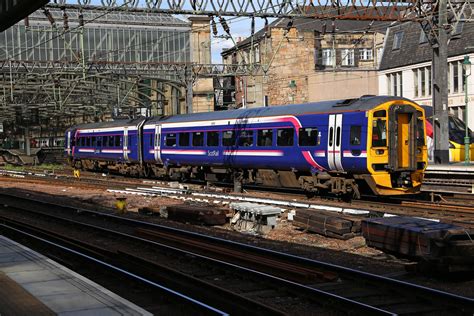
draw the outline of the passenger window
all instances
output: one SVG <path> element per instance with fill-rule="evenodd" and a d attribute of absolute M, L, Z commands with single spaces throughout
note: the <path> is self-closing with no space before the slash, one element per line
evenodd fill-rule
<path fill-rule="evenodd" d="M 300 128 L 299 131 L 299 137 L 298 142 L 299 146 L 315 146 L 319 145 L 319 136 L 317 128 Z"/>
<path fill-rule="evenodd" d="M 352 125 L 350 131 L 350 145 L 360 145 L 361 143 L 361 126 L 356 125 Z"/>
<path fill-rule="evenodd" d="M 386 117 L 386 112 L 385 110 L 382 110 L 374 112 L 373 117 Z"/>
<path fill-rule="evenodd" d="M 115 138 L 115 147 L 121 147 L 121 136 L 116 135 Z"/>
<path fill-rule="evenodd" d="M 193 140 L 192 142 L 193 146 L 200 147 L 204 145 L 204 133 L 202 132 L 194 132 L 193 135 Z"/>
<path fill-rule="evenodd" d="M 341 128 L 339 127 L 337 127 L 336 132 L 337 133 L 336 138 L 336 146 L 339 147 L 340 145 L 341 132 Z"/>
<path fill-rule="evenodd" d="M 212 131 L 214 132 L 207 132 L 207 146 L 214 147 L 219 145 L 219 134 L 220 133 Z"/>
<path fill-rule="evenodd" d="M 273 140 L 273 130 L 269 129 L 266 129 L 262 130 L 258 130 L 257 137 L 257 146 L 272 146 Z"/>
<path fill-rule="evenodd" d="M 92 141 L 91 146 L 94 147 L 96 147 L 96 143 L 97 145 L 96 141 L 96 137 L 94 136 L 92 136 L 91 140 L 92 138 Z"/>
<path fill-rule="evenodd" d="M 102 138 L 103 137 L 99 136 L 97 138 L 97 145 L 96 143 L 97 147 L 102 147 Z"/>
<path fill-rule="evenodd" d="M 287 128 L 283 129 L 277 129 L 277 145 L 280 146 L 293 146 L 294 134 L 294 129 L 292 128 Z"/>
<path fill-rule="evenodd" d="M 332 147 L 333 145 L 333 136 L 334 138 L 333 131 L 333 127 L 330 127 L 329 134 L 329 146 Z"/>
<path fill-rule="evenodd" d="M 114 147 L 114 141 L 115 137 L 113 136 L 109 136 L 109 147 Z"/>
<path fill-rule="evenodd" d="M 169 147 L 175 147 L 177 143 L 177 138 L 176 133 L 169 133 L 165 134 L 165 145 Z"/>
<path fill-rule="evenodd" d="M 189 146 L 190 142 L 190 133 L 188 132 L 182 132 L 184 133 L 179 133 L 179 146 Z"/>
<path fill-rule="evenodd" d="M 87 138 L 87 146 L 90 147 L 91 145 L 91 137 L 87 137 L 86 140 Z"/>
<path fill-rule="evenodd" d="M 223 134 L 223 141 L 222 139 L 223 146 L 234 146 L 236 141 L 235 136 L 235 132 L 233 131 L 224 131 Z"/>
<path fill-rule="evenodd" d="M 243 147 L 253 146 L 253 131 L 242 131 L 240 132 L 239 141 L 239 146 L 245 146 Z"/>
<path fill-rule="evenodd" d="M 386 122 L 385 120 L 377 119 L 378 120 L 373 120 L 372 139 L 372 146 L 375 147 L 386 147 L 387 143 L 387 139 Z"/>

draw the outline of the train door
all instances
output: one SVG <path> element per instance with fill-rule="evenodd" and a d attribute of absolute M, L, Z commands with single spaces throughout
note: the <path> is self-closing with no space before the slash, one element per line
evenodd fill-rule
<path fill-rule="evenodd" d="M 123 157 L 125 161 L 128 161 L 128 127 L 124 127 L 123 142 Z"/>
<path fill-rule="evenodd" d="M 334 170 L 343 171 L 342 162 L 342 152 L 341 148 L 342 144 L 342 114 L 335 114 L 333 115 L 329 115 L 328 134 L 328 149 L 327 147 L 328 155 L 328 163 L 330 170 Z"/>
<path fill-rule="evenodd" d="M 69 156 L 71 153 L 71 131 L 68 131 L 67 134 L 67 141 L 66 139 L 67 145 L 67 155 Z"/>
<path fill-rule="evenodd" d="M 405 169 L 410 167 L 410 156 L 411 152 L 410 147 L 410 123 L 412 114 L 408 113 L 398 113 L 398 119 L 397 117 L 398 125 L 398 145 L 397 143 L 398 149 L 398 164 L 399 168 Z"/>
<path fill-rule="evenodd" d="M 161 125 L 157 125 L 155 126 L 154 143 L 154 155 L 155 161 L 159 163 L 160 164 L 162 164 L 161 155 L 161 143 L 160 145 L 161 139 Z"/>
<path fill-rule="evenodd" d="M 416 170 L 416 136 L 417 116 L 417 112 L 415 108 L 409 105 L 404 104 L 402 105 L 395 105 L 391 107 L 389 121 L 389 149 L 390 157 L 389 155 L 390 166 L 392 170 Z"/>

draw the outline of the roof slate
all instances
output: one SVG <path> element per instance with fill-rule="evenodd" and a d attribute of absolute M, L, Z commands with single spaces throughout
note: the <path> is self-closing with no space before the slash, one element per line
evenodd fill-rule
<path fill-rule="evenodd" d="M 416 64 L 431 61 L 433 53 L 431 45 L 427 42 L 423 44 L 419 44 L 422 29 L 419 23 L 411 22 L 406 22 L 389 28 L 383 55 L 380 66 L 380 70 L 384 70 Z M 474 52 L 474 47 L 472 43 L 474 42 L 474 24 L 470 23 L 464 23 L 461 34 L 452 37 L 448 45 L 448 57 L 456 56 Z M 393 50 L 393 45 L 395 34 L 399 32 L 403 32 L 403 36 L 401 44 L 401 48 L 397 50 Z"/>

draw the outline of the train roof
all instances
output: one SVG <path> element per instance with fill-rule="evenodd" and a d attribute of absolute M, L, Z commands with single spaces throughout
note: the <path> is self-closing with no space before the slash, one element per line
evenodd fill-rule
<path fill-rule="evenodd" d="M 352 99 L 338 100 L 279 106 L 264 107 L 211 112 L 207 112 L 188 114 L 168 116 L 150 118 L 146 124 L 161 123 L 166 123 L 185 122 L 194 120 L 198 121 L 209 120 L 232 119 L 251 117 L 259 117 L 285 115 L 291 114 L 298 115 L 309 113 L 333 113 L 348 112 L 365 111 L 373 109 L 383 103 L 395 100 L 404 100 L 409 101 L 408 99 L 400 97 L 388 96 L 364 96 L 357 99 Z"/>
<path fill-rule="evenodd" d="M 68 130 L 83 129 L 106 128 L 115 127 L 133 126 L 137 126 L 146 119 L 143 117 L 138 117 L 140 118 L 132 119 L 121 119 L 112 121 L 81 124 L 72 127 Z"/>

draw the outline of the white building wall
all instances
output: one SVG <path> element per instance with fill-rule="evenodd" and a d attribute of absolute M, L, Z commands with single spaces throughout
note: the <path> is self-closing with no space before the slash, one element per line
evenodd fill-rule
<path fill-rule="evenodd" d="M 387 75 L 401 71 L 403 79 L 403 96 L 413 100 L 422 105 L 432 106 L 432 95 L 419 97 L 415 97 L 415 83 L 413 70 L 423 67 L 431 66 L 431 62 L 427 62 L 387 70 L 379 71 L 378 78 L 380 95 L 389 95 Z M 471 129 L 474 130 L 474 54 L 469 54 L 471 64 L 471 74 L 467 79 L 468 103 L 468 124 Z M 456 93 L 450 93 L 448 97 L 448 105 L 450 112 L 456 114 L 460 119 L 464 120 L 463 113 L 459 109 L 465 106 L 465 92 L 460 89 L 460 91 Z M 465 55 L 448 58 L 448 63 L 455 61 L 462 61 Z"/>

